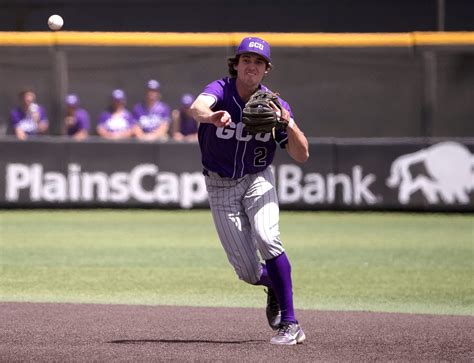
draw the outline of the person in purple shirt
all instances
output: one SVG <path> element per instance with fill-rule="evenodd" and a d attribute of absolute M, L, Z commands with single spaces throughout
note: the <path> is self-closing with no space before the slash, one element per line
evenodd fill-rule
<path fill-rule="evenodd" d="M 65 99 L 66 109 L 66 114 L 63 122 L 65 130 L 65 134 L 71 137 L 76 140 L 83 140 L 88 137 L 90 128 L 90 119 L 89 114 L 84 108 L 80 107 L 80 101 L 77 95 L 73 94 L 68 94 Z"/>
<path fill-rule="evenodd" d="M 133 129 L 135 124 L 135 120 L 131 112 L 126 107 L 126 96 L 124 91 L 120 89 L 115 89 L 112 93 L 112 102 L 110 108 L 102 113 L 99 118 L 99 121 L 97 127 L 97 132 L 99 136 L 108 139 L 127 139 L 133 137 Z"/>
<path fill-rule="evenodd" d="M 161 101 L 161 91 L 159 82 L 153 79 L 152 79 L 147 82 L 147 87 L 144 101 L 136 104 L 133 110 L 134 116 L 137 122 L 134 128 L 135 137 L 141 140 L 167 140 L 171 121 L 170 114 L 170 107 L 165 103 Z"/>
<path fill-rule="evenodd" d="M 48 131 L 49 123 L 44 107 L 36 103 L 36 94 L 33 89 L 28 88 L 21 91 L 19 95 L 20 101 L 20 105 L 12 109 L 10 114 L 10 118 L 13 130 L 17 138 L 21 140 L 25 140 L 29 137 L 44 134 Z"/>
<path fill-rule="evenodd" d="M 198 123 L 192 116 L 190 112 L 190 107 L 194 100 L 194 96 L 186 92 L 181 98 L 181 105 L 179 109 L 173 110 L 172 115 L 172 136 L 174 140 L 179 141 L 189 141 L 193 142 L 198 140 L 197 139 Z"/>
<path fill-rule="evenodd" d="M 296 162 L 304 162 L 309 158 L 308 141 L 295 122 L 290 106 L 285 101 L 280 100 L 284 108 L 278 115 L 289 122 L 286 130 L 252 135 L 247 133 L 242 122 L 242 110 L 252 94 L 259 89 L 268 89 L 260 83 L 272 68 L 270 46 L 264 39 L 248 37 L 242 40 L 234 57 L 228 58 L 228 69 L 230 76 L 215 81 L 207 85 L 191 106 L 191 114 L 199 123 L 198 136 L 210 206 L 217 232 L 222 245 L 239 278 L 250 284 L 267 286 L 268 291 L 266 313 L 269 325 L 277 332 L 269 343 L 283 345 L 301 344 L 305 339 L 305 335 L 295 316 L 293 301 L 291 266 L 280 239 L 279 224 L 279 208 L 274 175 L 271 166 L 277 146 L 284 149 Z"/>

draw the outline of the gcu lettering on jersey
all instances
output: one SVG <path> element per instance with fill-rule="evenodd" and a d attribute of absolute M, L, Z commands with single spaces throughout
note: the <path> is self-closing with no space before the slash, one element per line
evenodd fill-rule
<path fill-rule="evenodd" d="M 249 48 L 257 48 L 261 50 L 264 50 L 264 48 L 263 44 L 261 44 L 257 42 L 250 42 L 249 44 Z"/>
<path fill-rule="evenodd" d="M 249 134 L 244 135 L 245 131 L 244 130 L 245 127 L 243 123 L 237 123 L 231 122 L 229 126 L 222 128 L 216 128 L 216 136 L 221 139 L 230 139 L 234 137 L 239 141 L 251 141 L 254 137 L 256 141 L 268 142 L 271 137 L 271 133 L 259 133 L 254 136 Z"/>

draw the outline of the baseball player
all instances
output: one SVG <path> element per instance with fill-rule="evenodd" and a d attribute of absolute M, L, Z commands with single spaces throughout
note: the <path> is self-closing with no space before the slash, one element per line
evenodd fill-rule
<path fill-rule="evenodd" d="M 110 108 L 101 113 L 96 129 L 99 136 L 108 139 L 127 139 L 132 137 L 133 133 L 133 129 L 135 122 L 133 115 L 126 107 L 126 96 L 124 91 L 120 89 L 115 89 L 112 93 L 112 102 Z"/>
<path fill-rule="evenodd" d="M 168 132 L 171 124 L 170 107 L 161 100 L 161 90 L 160 83 L 156 80 L 152 79 L 147 82 L 145 97 L 144 101 L 136 104 L 133 109 L 134 116 L 137 121 L 134 128 L 135 137 L 141 140 L 168 140 Z"/>
<path fill-rule="evenodd" d="M 68 94 L 65 99 L 66 108 L 66 112 L 63 123 L 64 121 L 65 134 L 71 137 L 76 140 L 83 140 L 88 137 L 90 128 L 90 117 L 88 112 L 84 108 L 80 107 L 80 102 L 79 97 L 75 94 Z"/>
<path fill-rule="evenodd" d="M 309 158 L 307 139 L 295 123 L 289 104 L 280 99 L 283 109 L 279 116 L 288 121 L 287 129 L 253 135 L 246 132 L 242 119 L 242 112 L 246 103 L 257 90 L 269 90 L 261 84 L 264 77 L 272 68 L 269 43 L 262 39 L 248 36 L 242 40 L 234 57 L 228 59 L 229 76 L 215 81 L 207 85 L 191 106 L 191 114 L 200 123 L 198 135 L 207 190 L 213 218 L 219 238 L 228 258 L 239 278 L 250 284 L 267 286 L 268 290 L 266 313 L 269 325 L 278 332 L 269 342 L 273 344 L 291 345 L 304 342 L 305 335 L 296 318 L 293 306 L 291 267 L 280 239 L 279 224 L 279 207 L 271 165 L 277 146 L 284 148 L 295 161 L 304 162 Z"/>
<path fill-rule="evenodd" d="M 198 124 L 190 114 L 190 107 L 194 101 L 194 96 L 186 92 L 181 98 L 181 103 L 180 108 L 172 111 L 172 136 L 174 140 L 179 141 L 190 141 L 194 142 L 197 141 Z"/>
<path fill-rule="evenodd" d="M 25 140 L 29 137 L 44 134 L 48 130 L 49 124 L 45 109 L 44 107 L 36 103 L 36 94 L 33 89 L 26 88 L 20 92 L 19 96 L 21 104 L 11 110 L 10 117 L 14 132 L 17 138 L 21 140 Z"/>

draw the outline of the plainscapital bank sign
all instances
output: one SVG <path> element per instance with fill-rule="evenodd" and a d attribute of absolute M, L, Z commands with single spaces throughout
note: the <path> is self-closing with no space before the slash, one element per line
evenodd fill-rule
<path fill-rule="evenodd" d="M 310 209 L 338 207 L 388 209 L 416 206 L 456 206 L 472 210 L 472 196 L 474 189 L 474 156 L 464 144 L 453 142 L 443 142 L 411 152 L 404 153 L 388 160 L 382 157 L 380 163 L 364 163 L 364 157 L 356 164 L 339 165 L 336 172 L 316 172 L 318 166 L 317 153 L 313 164 L 275 163 L 274 167 L 280 204 L 284 207 Z M 13 205 L 17 203 L 24 205 L 30 203 L 65 205 L 83 204 L 96 206 L 107 205 L 151 205 L 184 208 L 208 206 L 204 176 L 201 171 L 189 171 L 179 172 L 167 166 L 168 171 L 155 163 L 137 163 L 126 170 L 116 170 L 117 166 L 92 171 L 88 165 L 73 162 L 65 164 L 62 170 L 52 170 L 41 163 L 8 162 L 4 164 L 4 187 L 2 204 Z M 419 173 L 415 172 L 416 167 L 423 170 Z"/>
<path fill-rule="evenodd" d="M 6 166 L 6 181 L 5 200 L 9 202 L 18 202 L 23 192 L 32 202 L 101 202 L 124 203 L 134 199 L 142 203 L 178 204 L 185 209 L 207 201 L 207 193 L 203 175 L 199 172 L 178 174 L 171 172 L 160 171 L 156 165 L 148 164 L 139 164 L 128 172 L 114 172 L 109 175 L 104 172 L 85 172 L 79 164 L 69 164 L 67 175 L 57 171 L 44 171 L 42 164 L 33 164 L 29 165 L 13 163 Z M 361 166 L 355 166 L 352 175 L 339 174 L 335 175 L 331 174 L 324 176 L 317 173 L 311 173 L 304 175 L 302 169 L 295 164 L 279 165 L 277 170 L 279 199 L 284 204 L 299 202 L 310 204 L 335 202 L 337 187 L 341 186 L 344 203 L 348 205 L 361 203 L 376 204 L 378 200 L 369 188 L 376 178 L 374 174 L 363 176 Z M 154 184 L 151 189 L 146 189 L 143 182 L 146 177 L 154 179 Z"/>

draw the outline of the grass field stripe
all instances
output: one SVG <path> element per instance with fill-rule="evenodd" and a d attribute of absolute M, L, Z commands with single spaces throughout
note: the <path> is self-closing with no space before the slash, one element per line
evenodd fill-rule
<path fill-rule="evenodd" d="M 218 239 L 210 210 L 114 209 L 0 210 L 0 301 L 58 302 L 116 304 L 247 307 L 262 308 L 262 293 L 236 279 Z M 473 214 L 434 213 L 287 211 L 283 210 L 280 215 L 281 235 L 294 272 L 293 288 L 298 297 L 298 309 L 374 311 L 473 316 L 472 283 L 472 229 L 474 218 Z"/>

